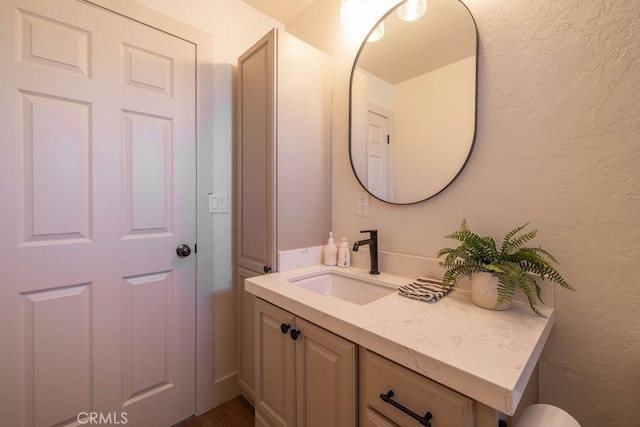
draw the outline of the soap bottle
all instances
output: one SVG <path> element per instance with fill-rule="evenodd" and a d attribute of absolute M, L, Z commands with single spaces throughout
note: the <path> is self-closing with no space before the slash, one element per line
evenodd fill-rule
<path fill-rule="evenodd" d="M 350 248 L 348 242 L 346 238 L 342 238 L 338 250 L 338 256 L 337 263 L 338 267 L 350 267 Z"/>
<path fill-rule="evenodd" d="M 332 232 L 329 232 L 330 236 L 327 244 L 324 249 L 324 264 L 328 266 L 335 266 L 337 263 L 337 255 L 338 249 L 333 239 Z"/>

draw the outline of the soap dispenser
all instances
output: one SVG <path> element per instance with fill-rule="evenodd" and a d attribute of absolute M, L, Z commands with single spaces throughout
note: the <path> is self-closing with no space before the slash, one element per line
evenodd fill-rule
<path fill-rule="evenodd" d="M 338 267 L 350 267 L 350 248 L 348 242 L 346 238 L 342 238 L 338 250 L 338 256 L 337 263 Z"/>
<path fill-rule="evenodd" d="M 330 232 L 328 242 L 324 249 L 324 264 L 328 266 L 335 266 L 337 263 L 337 257 L 338 249 L 334 241 L 333 237 L 332 232 Z"/>

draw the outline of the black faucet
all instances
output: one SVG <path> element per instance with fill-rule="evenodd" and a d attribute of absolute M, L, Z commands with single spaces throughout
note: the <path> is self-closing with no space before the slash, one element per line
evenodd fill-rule
<path fill-rule="evenodd" d="M 365 240 L 356 241 L 353 246 L 353 251 L 357 252 L 360 246 L 365 245 L 369 245 L 370 249 L 370 256 L 371 268 L 369 272 L 371 274 L 380 274 L 378 267 L 378 253 L 377 234 L 377 230 L 361 230 L 360 233 L 370 233 L 370 238 Z"/>

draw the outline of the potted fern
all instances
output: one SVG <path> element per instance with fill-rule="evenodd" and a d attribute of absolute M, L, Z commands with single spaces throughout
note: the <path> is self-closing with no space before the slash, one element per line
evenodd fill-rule
<path fill-rule="evenodd" d="M 566 289 L 575 290 L 565 281 L 551 263 L 558 263 L 552 255 L 540 247 L 523 247 L 525 243 L 535 238 L 537 230 L 523 232 L 528 224 L 517 227 L 506 234 L 499 249 L 492 237 L 482 237 L 470 231 L 464 218 L 459 230 L 445 237 L 462 242 L 458 247 L 441 249 L 437 255 L 445 259 L 439 263 L 447 269 L 442 284 L 447 288 L 453 286 L 462 278 L 471 277 L 471 296 L 474 303 L 482 307 L 497 310 L 509 309 L 516 288 L 522 289 L 532 310 L 539 316 L 545 316 L 536 308 L 536 299 L 542 302 L 541 291 L 537 279 L 545 279 Z"/>

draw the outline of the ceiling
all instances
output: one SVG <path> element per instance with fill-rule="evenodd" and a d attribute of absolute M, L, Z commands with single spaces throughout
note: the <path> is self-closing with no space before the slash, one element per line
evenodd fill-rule
<path fill-rule="evenodd" d="M 401 21 L 395 12 L 389 14 L 385 21 L 385 35 L 381 40 L 366 44 L 358 60 L 358 66 L 374 74 L 392 84 L 397 84 L 472 56 L 476 53 L 476 32 L 472 17 L 464 5 L 458 1 L 446 0 L 428 0 L 427 12 L 420 19 L 410 22 Z"/>
<path fill-rule="evenodd" d="M 277 20 L 285 24 L 291 21 L 299 15 L 313 3 L 318 0 L 241 0 L 244 2 Z"/>

